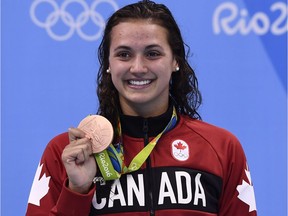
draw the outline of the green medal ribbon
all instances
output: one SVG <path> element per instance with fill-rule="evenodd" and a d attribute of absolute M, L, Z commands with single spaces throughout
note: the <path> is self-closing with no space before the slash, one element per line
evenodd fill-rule
<path fill-rule="evenodd" d="M 132 160 L 129 166 L 127 167 L 124 162 L 123 146 L 120 141 L 120 143 L 116 145 L 110 144 L 107 149 L 99 153 L 94 154 L 96 160 L 102 175 L 105 180 L 114 180 L 120 178 L 122 174 L 129 173 L 138 170 L 143 164 L 151 153 L 158 141 L 162 135 L 170 130 L 176 125 L 177 121 L 177 115 L 175 107 L 173 107 L 173 112 L 170 120 L 164 130 L 160 133 L 140 151 Z M 120 122 L 120 120 L 118 124 L 118 130 L 119 136 L 121 139 L 122 135 Z"/>

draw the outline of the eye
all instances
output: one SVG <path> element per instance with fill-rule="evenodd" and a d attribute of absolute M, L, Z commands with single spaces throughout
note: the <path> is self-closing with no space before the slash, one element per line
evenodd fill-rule
<path fill-rule="evenodd" d="M 158 51 L 150 51 L 146 53 L 146 56 L 151 59 L 155 59 L 159 57 L 160 55 L 161 57 L 161 53 Z"/>
<path fill-rule="evenodd" d="M 121 59 L 126 60 L 130 58 L 131 56 L 131 54 L 130 53 L 125 51 L 122 51 L 118 53 L 115 55 Z"/>

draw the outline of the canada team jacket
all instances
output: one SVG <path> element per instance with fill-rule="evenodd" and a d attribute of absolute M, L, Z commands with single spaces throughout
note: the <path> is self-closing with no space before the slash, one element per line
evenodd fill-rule
<path fill-rule="evenodd" d="M 26 215 L 30 216 L 55 216 L 92 216 L 96 215 L 117 216 L 148 216 L 152 215 L 161 216 L 257 216 L 253 185 L 243 150 L 237 138 L 229 132 L 201 121 L 184 116 L 180 116 L 177 125 L 173 129 L 162 136 L 146 162 L 138 171 L 122 175 L 120 179 L 113 181 L 104 181 L 99 171 L 97 181 L 91 188 L 90 192 L 84 195 L 72 192 L 67 186 L 68 181 L 66 172 L 61 160 L 62 151 L 69 142 L 67 133 L 56 136 L 46 147 L 38 167 L 31 190 Z M 123 135 L 125 161 L 128 165 L 133 158 L 145 146 L 144 136 L 142 131 L 142 137 Z M 147 125 L 158 125 L 152 119 Z"/>

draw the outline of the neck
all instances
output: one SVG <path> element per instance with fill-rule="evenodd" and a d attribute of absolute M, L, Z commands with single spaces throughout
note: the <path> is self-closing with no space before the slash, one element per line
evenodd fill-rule
<path fill-rule="evenodd" d="M 139 116 L 145 118 L 153 117 L 158 116 L 166 112 L 168 108 L 169 104 L 167 100 L 167 103 L 162 103 L 164 104 L 159 103 L 155 107 L 155 104 L 152 105 L 154 106 L 149 105 L 137 104 L 136 105 L 134 104 L 132 105 L 128 103 L 121 103 L 120 101 L 121 108 L 124 115 L 135 116 Z"/>
<path fill-rule="evenodd" d="M 136 116 L 126 115 L 122 113 L 120 116 L 121 126 L 123 134 L 125 134 L 134 137 L 143 137 L 143 128 L 144 120 L 149 128 L 148 131 L 148 136 L 150 137 L 154 137 L 158 135 L 167 125 L 171 118 L 173 111 L 173 107 L 174 106 L 170 105 L 165 112 L 158 116 L 149 117 L 147 118 L 139 116 Z"/>

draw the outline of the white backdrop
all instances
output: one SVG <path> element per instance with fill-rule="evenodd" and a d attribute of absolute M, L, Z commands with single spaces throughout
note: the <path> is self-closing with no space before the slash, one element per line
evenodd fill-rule
<path fill-rule="evenodd" d="M 1 138 L 1 213 L 5 216 L 24 215 L 30 189 L 39 160 L 48 141 L 56 135 L 65 131 L 71 126 L 77 126 L 80 120 L 88 114 L 95 113 L 97 109 L 96 86 L 96 75 L 98 68 L 97 51 L 103 23 L 115 9 L 133 1 L 122 0 L 2 0 L 1 5 Z M 160 0 L 171 9 L 182 31 L 186 43 L 190 45 L 192 55 L 190 61 L 199 78 L 200 89 L 203 95 L 204 102 L 200 110 L 203 120 L 227 129 L 236 135 L 242 143 L 247 156 L 254 184 L 258 212 L 258 216 L 284 216 L 287 212 L 287 7 L 286 1 L 228 0 L 200 0 L 180 0 L 176 1 Z M 84 18 L 83 12 L 92 9 L 94 16 Z M 66 12 L 66 20 L 59 18 L 59 12 Z M 77 22 L 82 22 L 80 26 L 76 27 Z"/>

